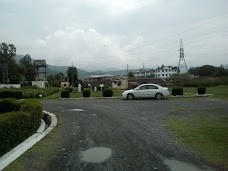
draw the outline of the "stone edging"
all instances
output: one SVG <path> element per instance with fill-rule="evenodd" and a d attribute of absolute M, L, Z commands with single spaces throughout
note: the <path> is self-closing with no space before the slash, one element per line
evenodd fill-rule
<path fill-rule="evenodd" d="M 41 119 L 41 124 L 39 128 L 36 132 L 36 133 L 31 136 L 28 138 L 23 142 L 15 147 L 10 151 L 4 155 L 0 158 L 0 170 L 2 170 L 6 167 L 12 162 L 18 158 L 20 156 L 34 145 L 50 132 L 50 131 L 56 127 L 57 123 L 57 117 L 52 113 L 45 111 L 42 112 L 46 114 L 49 114 L 47 115 L 51 116 L 51 125 L 45 130 L 46 125 L 44 121 L 42 120 Z"/>

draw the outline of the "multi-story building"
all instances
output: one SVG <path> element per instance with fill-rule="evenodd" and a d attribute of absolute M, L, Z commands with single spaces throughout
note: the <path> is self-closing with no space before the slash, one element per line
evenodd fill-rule
<path fill-rule="evenodd" d="M 177 67 L 167 66 L 162 65 L 162 66 L 157 68 L 154 72 L 153 74 L 154 74 L 156 78 L 167 78 L 174 74 L 177 74 L 178 73 L 178 69 Z"/>
<path fill-rule="evenodd" d="M 178 73 L 178 71 L 177 67 L 167 66 L 161 65 L 163 66 L 159 67 L 156 69 L 155 70 L 153 69 L 148 70 L 142 69 L 138 71 L 134 72 L 134 76 L 137 77 L 151 77 L 149 76 L 154 75 L 155 78 L 167 78 L 174 74 Z"/>

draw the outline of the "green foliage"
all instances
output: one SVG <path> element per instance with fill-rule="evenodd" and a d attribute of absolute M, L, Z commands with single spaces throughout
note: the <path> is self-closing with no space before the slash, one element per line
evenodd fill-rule
<path fill-rule="evenodd" d="M 23 76 L 26 81 L 33 81 L 35 78 L 35 66 L 30 55 L 28 54 L 26 54 L 21 60 L 20 58 L 19 64 L 20 72 Z"/>
<path fill-rule="evenodd" d="M 72 87 L 67 87 L 69 88 L 65 88 L 71 93 L 73 90 L 73 88 Z"/>
<path fill-rule="evenodd" d="M 190 79 L 185 79 L 181 80 L 181 86 L 186 87 L 197 87 L 201 86 L 208 87 L 212 87 L 222 85 L 228 85 L 228 77 L 200 77 L 202 78 Z"/>
<path fill-rule="evenodd" d="M 128 72 L 128 76 L 129 78 L 133 78 L 134 76 L 133 72 L 129 71 L 131 72 Z"/>
<path fill-rule="evenodd" d="M 8 98 L 6 99 L 0 100 L 0 114 L 6 113 L 7 112 L 18 111 L 20 108 L 20 103 L 16 100 L 12 98 Z"/>
<path fill-rule="evenodd" d="M 23 103 L 22 104 L 20 108 L 20 111 L 28 113 L 31 115 L 31 121 L 32 123 L 30 127 L 32 131 L 36 131 L 39 127 L 41 122 L 42 114 L 42 107 L 41 103 L 37 100 L 27 100 Z"/>
<path fill-rule="evenodd" d="M 15 146 L 20 143 L 34 133 L 39 127 L 41 122 L 42 114 L 42 107 L 39 101 L 35 100 L 28 100 L 21 102 L 16 103 L 16 100 L 12 99 L 3 99 L 8 101 L 7 105 L 12 106 L 11 110 L 15 105 L 17 107 L 15 108 L 14 108 L 14 112 L 8 112 L 1 115 L 0 116 L 0 156 Z"/>
<path fill-rule="evenodd" d="M 226 70 L 223 66 L 217 67 L 216 67 L 209 65 L 203 65 L 205 66 L 197 67 L 191 67 L 188 72 L 191 74 L 199 76 L 206 76 L 215 77 L 228 76 L 228 70 Z"/>
<path fill-rule="evenodd" d="M 179 95 L 183 95 L 183 88 L 178 87 L 174 87 L 172 90 L 172 95 L 174 96 Z"/>
<path fill-rule="evenodd" d="M 90 89 L 85 89 L 82 91 L 83 97 L 90 97 Z"/>
<path fill-rule="evenodd" d="M 205 94 L 206 92 L 206 87 L 198 87 L 197 90 L 198 94 Z"/>
<path fill-rule="evenodd" d="M 1 99 L 6 98 L 10 98 L 21 99 L 22 97 L 22 91 L 19 91 L 7 89 L 8 90 L 1 90 L 0 93 L 0 97 Z"/>
<path fill-rule="evenodd" d="M 61 97 L 64 98 L 69 98 L 70 96 L 70 92 L 67 90 L 63 90 L 61 93 Z"/>
<path fill-rule="evenodd" d="M 58 73 L 55 75 L 49 75 L 47 78 L 48 81 L 51 86 L 56 87 L 60 87 L 61 81 L 64 81 L 64 75 L 61 71 L 60 73 Z"/>
<path fill-rule="evenodd" d="M 29 88 L 31 87 L 25 88 L 22 89 L 23 94 L 22 98 L 26 99 L 29 98 L 38 98 L 40 94 L 41 95 L 43 96 L 41 97 L 45 97 L 56 93 L 60 91 L 60 89 L 58 88 L 36 88 L 32 86 L 33 87 Z"/>
<path fill-rule="evenodd" d="M 15 83 L 19 83 L 21 80 L 20 73 L 18 71 L 19 69 L 17 64 L 16 63 L 15 59 L 14 59 L 16 55 L 16 47 L 12 44 L 1 43 L 0 46 L 0 64 L 5 67 L 7 68 L 8 72 L 8 78 L 6 77 L 5 76 L 3 81 L 3 72 L 0 72 L 0 82 L 4 84 L 6 83 L 10 83 L 14 84 Z"/>
<path fill-rule="evenodd" d="M 33 132 L 32 133 L 30 129 L 31 123 L 31 117 L 29 113 L 21 112 L 23 111 L 19 111 L 17 112 L 5 113 L 4 115 L 0 115 L 0 156 L 2 155 L 18 144 L 20 143 L 32 134 Z"/>
<path fill-rule="evenodd" d="M 113 90 L 111 88 L 107 88 L 103 90 L 103 97 L 112 97 L 113 95 Z"/>
<path fill-rule="evenodd" d="M 78 75 L 77 68 L 75 67 L 69 67 L 67 71 L 67 75 L 69 80 L 69 82 L 72 86 L 75 85 L 78 80 Z"/>

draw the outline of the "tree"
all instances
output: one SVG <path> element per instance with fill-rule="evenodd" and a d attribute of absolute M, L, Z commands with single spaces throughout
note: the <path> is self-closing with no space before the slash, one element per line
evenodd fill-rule
<path fill-rule="evenodd" d="M 69 82 L 73 87 L 74 83 L 75 85 L 78 80 L 78 75 L 77 68 L 75 67 L 69 67 L 67 71 L 67 74 Z"/>
<path fill-rule="evenodd" d="M 35 66 L 30 55 L 28 54 L 26 54 L 21 60 L 20 58 L 19 65 L 20 63 L 21 67 L 24 67 L 24 73 L 23 75 L 26 81 L 31 81 L 35 80 Z"/>
<path fill-rule="evenodd" d="M 134 76 L 133 72 L 129 71 L 131 72 L 128 72 L 128 76 L 129 78 L 133 78 Z"/>
<path fill-rule="evenodd" d="M 55 75 L 48 75 L 47 79 L 50 85 L 55 87 L 59 87 L 61 83 L 61 81 L 64 81 L 64 75 L 61 71 L 60 73 L 58 73 Z"/>
<path fill-rule="evenodd" d="M 0 46 L 0 66 L 1 70 L 0 75 L 0 81 L 2 81 L 2 83 L 19 83 L 20 81 L 20 75 L 18 71 L 18 65 L 16 63 L 15 59 L 14 59 L 16 55 L 16 48 L 13 44 L 9 44 L 3 43 Z M 3 77 L 3 67 L 5 71 Z M 7 74 L 8 76 L 8 81 L 7 78 Z"/>

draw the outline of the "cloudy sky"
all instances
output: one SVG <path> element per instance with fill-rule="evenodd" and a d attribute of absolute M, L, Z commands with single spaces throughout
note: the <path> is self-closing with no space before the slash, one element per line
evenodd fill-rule
<path fill-rule="evenodd" d="M 130 70 L 134 68 L 139 69 L 143 67 L 148 68 L 153 68 L 163 65 L 161 64 L 174 66 L 178 65 L 179 55 L 180 38 L 183 40 L 186 61 L 188 66 L 200 66 L 206 64 L 217 66 L 228 63 L 228 0 L 111 0 L 8 0 L 0 0 L 0 43 L 4 42 L 15 45 L 17 49 L 17 54 L 29 54 L 35 59 L 46 59 L 47 63 L 52 65 L 69 66 L 72 64 L 78 68 L 89 71 L 102 70 L 126 69 L 128 64 Z"/>

